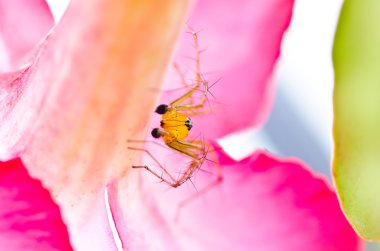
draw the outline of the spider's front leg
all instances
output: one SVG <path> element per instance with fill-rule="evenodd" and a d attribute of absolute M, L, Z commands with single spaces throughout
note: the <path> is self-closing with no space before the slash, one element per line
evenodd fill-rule
<path fill-rule="evenodd" d="M 196 66 L 195 81 L 195 85 L 189 90 L 184 94 L 169 104 L 171 107 L 175 107 L 175 108 L 183 106 L 187 106 L 188 108 L 183 110 L 187 110 L 191 107 L 194 107 L 190 109 L 196 109 L 202 107 L 204 102 L 205 102 L 208 89 L 207 82 L 203 80 L 202 80 L 201 76 L 200 65 L 200 52 L 197 33 L 192 31 L 192 33 L 191 31 L 193 37 L 196 54 L 195 60 Z M 193 101 L 194 96 L 193 98 L 194 93 L 200 89 L 202 84 L 204 88 L 203 96 L 202 94 L 201 102 L 199 104 L 195 105 Z M 191 86 L 185 81 L 185 79 L 184 75 L 179 68 L 178 64 L 175 63 L 174 66 L 181 79 L 182 84 L 186 87 L 187 87 Z M 186 100 L 190 100 L 190 104 L 184 104 Z"/>
<path fill-rule="evenodd" d="M 196 170 L 200 168 L 204 161 L 206 156 L 206 152 L 204 151 L 204 147 L 200 144 L 195 144 L 188 142 L 175 140 L 166 146 L 178 152 L 191 159 L 191 163 L 187 166 L 185 171 L 176 179 L 155 157 L 151 152 L 147 150 L 142 148 L 128 147 L 128 149 L 133 150 L 145 152 L 156 164 L 163 172 L 164 175 L 170 179 L 165 178 L 165 177 L 146 165 L 135 165 L 131 168 L 138 168 L 145 169 L 151 173 L 161 181 L 175 188 L 181 185 L 191 178 Z"/>

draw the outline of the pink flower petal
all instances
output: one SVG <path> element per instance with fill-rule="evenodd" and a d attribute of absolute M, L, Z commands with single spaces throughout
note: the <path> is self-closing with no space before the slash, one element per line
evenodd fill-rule
<path fill-rule="evenodd" d="M 112 213 L 118 233 L 123 245 L 123 250 L 134 251 L 142 250 L 147 251 L 174 251 L 181 250 L 178 241 L 165 221 L 162 217 L 159 210 L 154 202 L 153 194 L 147 193 L 142 193 L 142 189 L 139 177 L 137 172 L 131 172 L 126 179 L 111 183 L 109 186 L 109 201 Z"/>
<path fill-rule="evenodd" d="M 38 46 L 54 23 L 49 7 L 44 0 L 16 0 L 14 1 L 0 1 L 0 108 L 0 119 L 1 123 L 0 128 L 0 159 L 4 160 L 16 157 L 19 151 L 23 149 L 29 138 L 24 136 L 24 132 L 31 131 L 33 127 L 38 119 L 36 115 L 39 111 L 36 100 L 42 95 L 34 93 L 35 86 L 31 86 L 27 87 L 25 79 L 29 78 L 30 66 L 34 58 L 38 52 Z"/>
<path fill-rule="evenodd" d="M 24 58 L 33 50 L 54 24 L 54 21 L 46 1 L 42 0 L 14 0 L 10 1 L 0 1 L 0 72 L 15 70 L 24 64 L 28 64 L 30 59 L 31 58 Z"/>
<path fill-rule="evenodd" d="M 218 79 L 222 78 L 211 90 L 216 99 L 209 97 L 213 112 L 199 118 L 194 117 L 194 127 L 202 128 L 203 137 L 215 139 L 224 135 L 253 125 L 258 126 L 264 121 L 270 109 L 274 90 L 273 83 L 269 80 L 280 51 L 281 38 L 289 24 L 292 12 L 293 0 L 278 0 L 258 1 L 246 0 L 240 1 L 218 0 L 204 0 L 198 2 L 187 23 L 196 31 L 201 30 L 198 34 L 200 47 L 203 51 L 201 55 L 201 72 L 211 85 Z M 191 37 L 186 33 L 176 59 L 175 59 L 184 72 L 187 72 L 186 77 L 190 83 L 195 78 L 194 74 L 195 68 L 194 60 L 189 60 L 185 57 L 195 58 L 195 51 Z M 179 78 L 174 71 L 169 77 L 166 89 L 172 88 L 173 80 Z"/>
<path fill-rule="evenodd" d="M 129 233 L 134 233 L 139 239 L 140 245 L 130 238 L 124 238 L 125 246 L 130 250 L 177 250 L 192 250 L 203 251 L 213 250 L 226 251 L 233 250 L 288 251 L 301 250 L 318 251 L 322 250 L 337 251 L 351 251 L 364 250 L 364 244 L 349 225 L 340 208 L 335 194 L 323 179 L 314 176 L 298 161 L 291 159 L 278 159 L 265 152 L 258 152 L 251 157 L 236 163 L 223 153 L 218 151 L 224 177 L 222 184 L 206 192 L 183 207 L 180 211 L 179 220 L 175 221 L 175 214 L 179 204 L 196 192 L 191 185 L 169 190 L 165 185 L 145 179 L 144 186 L 137 187 L 125 185 L 123 195 L 130 195 L 129 205 L 118 205 L 125 210 L 124 217 L 120 222 L 125 225 Z M 193 178 L 193 182 L 199 191 L 213 180 L 211 175 L 199 173 Z M 161 244 L 156 242 L 161 238 Z M 156 199 L 157 206 L 152 198 Z"/>
<path fill-rule="evenodd" d="M 90 0 L 74 1 L 60 23 L 41 48 L 34 64 L 23 72 L 5 75 L 10 81 L 1 82 L 0 101 L 10 105 L 1 117 L 0 139 L 7 135 L 9 141 L 1 141 L 0 156 L 4 158 L 18 153 L 30 141 L 22 156 L 32 175 L 42 180 L 60 206 L 75 250 L 115 250 L 107 221 L 104 202 L 104 188 L 111 179 L 119 179 L 110 188 L 110 199 L 117 226 L 125 248 L 129 250 L 250 250 L 254 247 L 267 250 L 288 250 L 306 249 L 318 250 L 359 250 L 362 246 L 341 214 L 335 196 L 322 181 L 314 178 L 294 163 L 275 161 L 263 153 L 239 163 L 228 160 L 229 167 L 224 166 L 225 183 L 183 208 L 179 222 L 173 222 L 173 213 L 184 196 L 186 186 L 163 193 L 157 192 L 159 184 L 143 187 L 137 182 L 140 172 L 130 170 L 130 164 L 136 162 L 138 154 L 126 150 L 125 139 L 142 139 L 157 94 L 150 90 L 158 87 L 185 12 L 188 6 L 187 1 L 162 1 L 155 3 L 142 1 L 116 2 Z M 289 23 L 292 1 L 277 2 L 260 5 L 247 1 L 242 10 L 240 30 L 234 26 L 212 33 L 204 40 L 213 45 L 218 38 L 224 50 L 210 51 L 214 62 L 202 61 L 207 66 L 203 71 L 233 69 L 222 75 L 224 81 L 212 90 L 223 104 L 223 115 L 214 114 L 197 125 L 206 129 L 205 136 L 216 137 L 262 120 L 270 87 L 265 85 L 279 51 L 279 44 L 284 30 Z M 233 24 L 233 18 L 238 15 L 222 2 L 218 2 L 218 8 L 229 9 L 233 16 L 225 11 L 215 13 L 226 17 L 225 25 Z M 210 10 L 202 14 L 211 16 L 217 8 L 202 2 Z M 229 34 L 237 38 L 231 43 L 226 42 Z M 260 65 L 252 68 L 253 57 Z M 225 64 L 218 63 L 223 52 Z M 233 91 L 239 99 L 231 97 Z M 254 78 L 246 81 L 251 74 Z M 246 37 L 242 42 L 240 36 Z"/>
<path fill-rule="evenodd" d="M 16 157 L 19 152 L 23 149 L 29 140 L 28 133 L 30 137 L 33 128 L 37 119 L 38 110 L 34 110 L 33 99 L 38 97 L 38 95 L 24 95 L 28 93 L 25 79 L 28 78 L 30 71 L 30 65 L 25 68 L 18 71 L 0 74 L 0 104 L 1 108 L 0 113 L 0 160 L 7 160 Z M 28 106 L 24 104 L 31 104 Z"/>
<path fill-rule="evenodd" d="M 0 210 L 0 246 L 2 250 L 22 251 L 27 250 L 42 250 L 46 251 L 55 250 L 65 251 L 72 250 L 70 245 L 66 227 L 62 221 L 60 212 L 58 207 L 53 201 L 48 191 L 42 187 L 41 182 L 31 178 L 25 169 L 20 159 L 16 159 L 6 162 L 0 162 L 0 199 L 1 203 Z"/>
<path fill-rule="evenodd" d="M 49 190 L 62 211 L 63 218 L 67 224 L 71 242 L 75 250 L 117 250 L 111 234 L 105 208 L 104 190 L 109 180 L 123 177 L 131 167 L 126 164 L 131 159 L 137 159 L 139 153 L 127 151 L 126 139 L 137 138 L 144 138 L 145 128 L 152 113 L 157 94 L 149 90 L 159 87 L 161 82 L 186 12 L 189 7 L 189 1 L 167 0 L 158 2 L 135 0 L 130 1 L 78 0 L 72 2 L 59 24 L 55 27 L 41 46 L 31 66 L 23 72 L 9 73 L 5 76 L 9 81 L 1 81 L 0 101 L 6 109 L 0 113 L 0 156 L 5 159 L 19 154 L 33 177 L 39 178 Z"/>

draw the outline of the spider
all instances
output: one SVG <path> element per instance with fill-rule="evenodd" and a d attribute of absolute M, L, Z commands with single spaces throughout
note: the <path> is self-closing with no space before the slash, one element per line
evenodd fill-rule
<path fill-rule="evenodd" d="M 143 151 L 147 153 L 164 173 L 165 177 L 156 172 L 146 165 L 136 165 L 131 168 L 141 168 L 145 169 L 154 175 L 161 181 L 175 188 L 181 185 L 191 178 L 194 174 L 202 165 L 206 158 L 208 151 L 212 146 L 203 140 L 191 140 L 187 139 L 189 133 L 193 126 L 192 119 L 187 115 L 192 114 L 198 114 L 200 110 L 204 107 L 209 91 L 209 86 L 207 81 L 201 78 L 200 67 L 200 53 L 197 33 L 192 32 L 196 53 L 196 59 L 195 57 L 196 67 L 195 82 L 192 87 L 187 84 L 183 75 L 178 66 L 174 64 L 176 70 L 181 79 L 182 84 L 188 89 L 187 92 L 168 104 L 160 104 L 155 111 L 158 114 L 162 115 L 162 119 L 160 123 L 160 128 L 154 128 L 151 132 L 152 137 L 157 139 L 161 138 L 167 147 L 187 157 L 191 160 L 185 171 L 177 178 L 173 177 L 148 150 L 139 148 L 129 147 L 129 149 Z M 198 103 L 194 103 L 194 95 L 198 90 L 202 90 L 202 94 Z M 221 180 L 221 174 L 218 168 L 218 180 Z M 157 142 L 152 142 L 157 144 Z"/>

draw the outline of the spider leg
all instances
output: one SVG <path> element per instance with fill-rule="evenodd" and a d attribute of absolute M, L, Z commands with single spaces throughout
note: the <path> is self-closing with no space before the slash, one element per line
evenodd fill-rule
<path fill-rule="evenodd" d="M 209 92 L 208 82 L 204 80 L 202 80 L 203 86 L 204 84 L 204 89 L 200 100 L 198 104 L 193 104 L 193 103 L 181 105 L 182 104 L 175 105 L 175 108 L 179 111 L 188 111 L 195 110 L 201 108 L 203 108 L 205 103 L 207 99 L 207 95 Z M 198 89 L 199 87 L 198 83 L 197 86 L 194 86 Z M 194 91 L 191 95 L 196 91 L 195 89 Z"/>
<path fill-rule="evenodd" d="M 181 70 L 179 66 L 175 61 L 173 64 L 174 68 L 179 76 L 181 80 L 181 84 L 188 90 L 190 90 L 192 87 L 189 85 L 185 79 L 185 75 Z M 190 97 L 191 101 L 193 100 L 193 97 Z"/>
<path fill-rule="evenodd" d="M 192 100 L 192 97 L 195 92 L 200 88 L 201 84 L 204 84 L 208 82 L 206 82 L 201 79 L 200 68 L 200 51 L 199 46 L 197 33 L 193 32 L 192 32 L 196 53 L 196 59 L 195 57 L 196 65 L 196 69 L 195 86 L 191 88 L 191 89 L 181 96 L 175 100 L 170 103 L 170 106 L 172 106 L 176 107 L 181 104 L 188 99 Z M 176 68 L 177 72 L 178 72 L 182 79 L 184 75 L 180 72 L 179 68 Z M 183 83 L 187 83 L 186 82 L 182 80 Z"/>
<path fill-rule="evenodd" d="M 174 178 L 156 158 L 147 150 L 142 148 L 128 147 L 128 149 L 140 151 L 144 152 L 150 156 L 150 157 L 158 166 L 170 179 L 169 181 L 150 168 L 145 165 L 136 166 L 132 166 L 132 168 L 143 168 L 147 170 L 163 182 L 164 182 L 173 187 L 177 187 L 181 185 L 192 177 L 195 171 L 199 169 L 205 159 L 205 155 L 204 148 L 200 145 L 191 143 L 184 141 L 180 141 L 176 140 L 178 141 L 174 141 L 167 145 L 172 149 L 183 154 L 192 159 L 189 165 L 183 174 L 178 178 Z"/>
<path fill-rule="evenodd" d="M 217 180 L 222 179 L 222 175 L 221 168 L 217 160 L 217 156 L 215 152 L 215 147 L 211 144 L 204 140 L 194 140 L 190 142 L 192 143 L 187 142 L 179 141 L 180 142 L 187 145 L 187 146 L 192 147 L 200 151 L 198 157 L 200 161 L 202 158 L 202 162 L 206 160 L 212 162 L 214 165 L 216 173 L 217 179 Z M 211 153 L 211 159 L 207 158 Z"/>
<path fill-rule="evenodd" d="M 154 144 L 163 148 L 167 149 L 167 146 L 163 144 L 160 144 L 159 142 L 152 140 L 129 140 L 129 139 L 125 141 L 128 143 L 149 143 Z"/>
<path fill-rule="evenodd" d="M 181 141 L 177 140 L 168 145 L 169 147 L 186 155 L 193 159 L 189 166 L 183 174 L 178 180 L 180 184 L 184 183 L 185 181 L 189 179 L 193 176 L 194 172 L 200 169 L 204 161 L 207 160 L 207 156 L 209 152 L 209 149 L 212 149 L 211 153 L 215 154 L 214 147 L 210 144 L 203 140 L 196 140 L 191 142 Z M 221 182 L 222 178 L 222 174 L 221 169 L 219 165 L 216 161 L 212 161 L 215 165 L 216 170 L 217 178 L 215 182 L 217 184 Z M 203 193 L 208 191 L 211 187 L 216 186 L 211 184 L 206 187 L 192 197 L 198 197 Z M 192 200 L 190 197 L 189 199 L 183 202 L 179 207 L 182 207 Z M 216 160 L 216 155 L 213 156 Z M 207 145 L 207 150 L 205 149 Z"/>
<path fill-rule="evenodd" d="M 152 154 L 147 150 L 142 148 L 128 147 L 128 149 L 132 150 L 145 152 L 148 156 L 152 157 L 151 158 L 165 174 L 169 177 L 171 181 L 168 180 L 164 178 L 156 172 L 149 168 L 148 166 L 144 165 L 136 166 L 132 166 L 132 168 L 143 168 L 147 170 L 163 182 L 164 182 L 173 187 L 177 187 L 178 186 L 176 180 Z"/>
<path fill-rule="evenodd" d="M 191 158 L 191 162 L 190 163 L 186 169 L 180 176 L 176 181 L 179 187 L 181 185 L 192 177 L 195 171 L 199 169 L 202 165 L 205 159 L 207 153 L 204 151 L 205 149 L 203 145 L 191 143 L 189 142 L 177 140 L 167 144 L 170 148 L 185 155 L 190 158 Z"/>
<path fill-rule="evenodd" d="M 172 142 L 168 144 L 167 144 L 170 148 L 187 156 L 194 160 L 198 160 L 202 159 L 202 158 L 205 153 L 205 148 L 203 144 L 197 142 L 195 143 L 193 142 L 189 142 L 181 140 L 176 140 Z"/>
<path fill-rule="evenodd" d="M 205 153 L 204 159 L 208 153 L 212 153 L 215 160 L 216 161 L 213 161 L 216 172 L 216 179 L 198 191 L 179 203 L 177 207 L 175 216 L 174 221 L 177 222 L 179 221 L 180 215 L 182 208 L 201 196 L 222 183 L 223 177 L 220 166 L 216 160 L 217 158 L 214 147 L 210 144 L 206 142 L 202 141 L 202 144 L 207 145 L 208 149 Z M 198 141 L 194 141 L 195 144 Z"/>

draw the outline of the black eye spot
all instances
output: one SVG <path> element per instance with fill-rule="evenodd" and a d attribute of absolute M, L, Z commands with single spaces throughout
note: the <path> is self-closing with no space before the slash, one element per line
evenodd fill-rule
<path fill-rule="evenodd" d="M 192 121 L 190 118 L 188 118 L 185 123 L 185 124 L 187 127 L 189 131 L 190 131 L 193 126 Z"/>
<path fill-rule="evenodd" d="M 161 114 L 165 114 L 168 110 L 168 105 L 164 104 L 162 104 L 158 106 L 157 107 L 155 111 L 156 113 Z"/>
<path fill-rule="evenodd" d="M 154 128 L 151 132 L 151 135 L 155 138 L 160 138 L 159 128 L 158 130 L 158 128 Z"/>

